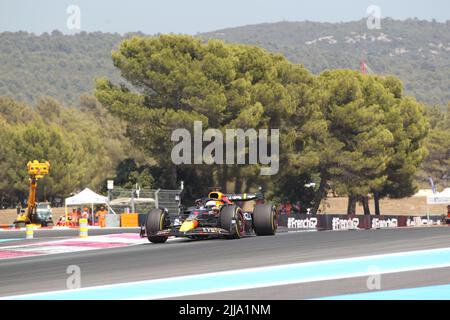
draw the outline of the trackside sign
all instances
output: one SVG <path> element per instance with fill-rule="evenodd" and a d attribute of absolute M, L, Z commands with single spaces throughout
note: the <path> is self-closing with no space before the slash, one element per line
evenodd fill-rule
<path fill-rule="evenodd" d="M 318 229 L 318 219 L 317 217 L 309 218 L 304 218 L 306 219 L 299 218 L 289 217 L 287 223 L 287 227 L 291 229 Z"/>
<path fill-rule="evenodd" d="M 356 230 L 360 229 L 359 224 L 360 226 L 360 219 L 356 217 L 350 218 L 343 218 L 336 217 L 332 218 L 331 226 L 331 230 Z"/>
<path fill-rule="evenodd" d="M 350 230 L 379 229 L 405 227 L 417 227 L 429 225 L 442 225 L 441 216 L 431 216 L 429 220 L 425 217 L 397 216 L 358 216 L 354 215 L 350 216 L 346 215 L 300 215 L 296 214 L 288 217 L 279 219 L 279 225 L 294 230 Z"/>
<path fill-rule="evenodd" d="M 430 219 L 429 219 L 421 217 L 411 217 L 407 219 L 407 227 L 415 227 L 431 225 L 441 225 L 443 221 L 436 219 L 433 220 L 431 216 Z"/>
<path fill-rule="evenodd" d="M 384 220 L 377 218 L 373 218 L 372 221 L 372 229 L 389 228 L 397 228 L 398 226 L 398 219 L 396 218 L 389 218 Z"/>

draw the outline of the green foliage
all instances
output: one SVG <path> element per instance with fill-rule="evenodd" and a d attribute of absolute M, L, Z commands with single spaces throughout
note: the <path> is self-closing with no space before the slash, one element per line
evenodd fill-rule
<path fill-rule="evenodd" d="M 116 171 L 116 176 L 114 180 L 114 183 L 128 189 L 132 188 L 137 184 L 141 187 L 146 188 L 150 188 L 157 187 L 155 184 L 155 180 L 152 175 L 148 166 L 139 166 L 134 159 L 128 159 L 125 159 L 118 164 Z"/>
<path fill-rule="evenodd" d="M 450 103 L 445 111 L 438 107 L 433 107 L 428 110 L 428 115 L 431 127 L 429 136 L 426 141 L 426 146 L 428 150 L 428 155 L 422 163 L 422 169 L 417 176 L 422 186 L 429 187 L 428 177 L 432 177 L 439 188 L 442 189 L 450 186 L 450 107 Z"/>
<path fill-rule="evenodd" d="M 92 92 L 94 77 L 105 76 L 119 81 L 120 76 L 113 67 L 110 57 L 110 53 L 113 47 L 125 37 L 117 34 L 102 33 L 98 32 L 91 33 L 81 32 L 75 35 L 64 35 L 60 32 L 54 30 L 51 34 L 45 33 L 39 36 L 24 32 L 6 32 L 0 33 L 0 95 L 7 95 L 29 103 L 36 103 L 41 96 L 51 96 L 67 105 L 76 104 L 81 94 Z"/>
<path fill-rule="evenodd" d="M 324 73 L 320 76 L 321 88 L 328 93 L 322 104 L 323 113 L 329 127 L 330 143 L 334 145 L 334 157 L 330 159 L 331 163 L 323 163 L 323 167 L 326 171 L 322 174 L 332 180 L 336 187 L 347 194 L 358 196 L 365 196 L 372 190 L 380 187 L 386 180 L 385 171 L 392 152 L 393 135 L 385 125 L 386 115 L 382 107 L 370 100 L 374 90 L 380 95 L 384 94 L 372 79 L 353 71 L 338 70 Z"/>
<path fill-rule="evenodd" d="M 425 143 L 425 139 L 428 134 L 428 122 L 425 113 L 425 107 L 410 97 L 406 97 L 401 99 L 397 99 L 395 106 L 397 107 L 398 111 L 394 109 L 390 114 L 391 130 L 394 135 L 394 154 L 390 160 L 387 172 L 388 176 L 388 180 L 382 189 L 380 195 L 383 196 L 389 196 L 392 198 L 401 198 L 413 195 L 417 190 L 417 184 L 415 180 L 415 176 L 427 154 Z M 395 112 L 399 115 L 397 124 L 394 123 L 395 115 L 391 115 Z"/>
<path fill-rule="evenodd" d="M 70 108 L 64 107 L 55 99 L 48 97 L 42 97 L 33 108 L 6 97 L 0 97 L 0 108 L 3 112 L 0 116 L 0 134 L 2 143 L 0 147 L 0 194 L 6 197 L 24 199 L 27 195 L 29 179 L 26 167 L 27 162 L 31 160 L 49 161 L 51 165 L 50 174 L 40 181 L 39 196 L 40 200 L 66 196 L 71 193 L 85 187 L 97 188 L 104 183 L 106 178 L 114 176 L 116 164 L 125 157 L 126 141 L 121 123 L 110 114 L 92 97 L 84 96 L 81 100 L 79 108 Z"/>

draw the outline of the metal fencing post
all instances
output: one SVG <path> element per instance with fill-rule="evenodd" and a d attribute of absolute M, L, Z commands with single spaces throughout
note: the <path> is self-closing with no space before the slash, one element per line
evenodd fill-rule
<path fill-rule="evenodd" d="M 131 195 L 131 212 L 133 213 L 137 212 L 135 210 L 135 190 L 136 189 L 132 188 Z"/>
<path fill-rule="evenodd" d="M 159 202 L 158 195 L 161 189 L 157 189 L 155 192 L 155 208 L 159 208 Z"/>
<path fill-rule="evenodd" d="M 108 200 L 107 198 L 108 204 L 107 202 L 108 210 L 108 214 L 110 214 L 111 206 L 110 208 L 111 194 L 111 190 L 115 189 L 114 188 L 114 180 L 107 180 Z"/>

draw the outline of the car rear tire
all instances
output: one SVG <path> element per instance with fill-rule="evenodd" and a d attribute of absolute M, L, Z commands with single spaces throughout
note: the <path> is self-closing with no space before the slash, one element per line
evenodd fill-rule
<path fill-rule="evenodd" d="M 225 206 L 221 208 L 220 215 L 220 226 L 231 234 L 224 237 L 230 239 L 237 239 L 241 238 L 241 235 L 243 230 L 244 222 L 242 213 L 238 206 L 232 205 L 228 205 L 230 206 Z M 234 219 L 235 223 L 232 223 Z"/>
<path fill-rule="evenodd" d="M 253 225 L 256 235 L 261 236 L 267 236 L 275 234 L 277 228 L 276 213 L 272 205 L 273 204 L 259 204 L 254 207 L 253 216 Z"/>
<path fill-rule="evenodd" d="M 146 225 L 146 232 L 148 236 L 148 240 L 153 243 L 165 243 L 169 237 L 164 236 L 160 236 L 152 235 L 158 232 L 165 229 L 167 223 L 167 219 L 166 214 L 163 209 L 153 208 L 149 213 L 147 217 Z"/>

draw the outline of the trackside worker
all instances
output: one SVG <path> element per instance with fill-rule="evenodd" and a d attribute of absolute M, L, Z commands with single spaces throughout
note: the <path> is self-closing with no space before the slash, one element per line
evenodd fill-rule
<path fill-rule="evenodd" d="M 98 220 L 98 223 L 100 227 L 105 227 L 105 216 L 106 218 L 107 211 L 103 205 L 98 212 L 95 214 L 95 216 Z"/>
<path fill-rule="evenodd" d="M 68 215 L 67 220 L 65 216 L 61 216 L 58 222 L 57 221 L 57 226 L 73 227 L 74 225 L 73 223 L 70 215 Z"/>
<path fill-rule="evenodd" d="M 78 211 L 76 210 L 78 209 L 72 209 L 72 212 L 68 214 L 68 218 L 71 223 L 72 221 L 72 224 L 77 225 L 78 223 L 78 222 L 80 215 Z"/>
<path fill-rule="evenodd" d="M 67 214 L 66 222 L 66 226 L 74 226 L 74 227 L 78 225 L 80 217 L 81 217 L 81 212 L 77 209 L 72 209 L 72 211 Z"/>
<path fill-rule="evenodd" d="M 61 216 L 58 221 L 56 225 L 59 226 L 66 226 L 66 221 L 65 216 Z"/>

